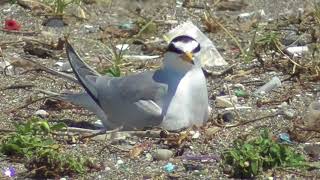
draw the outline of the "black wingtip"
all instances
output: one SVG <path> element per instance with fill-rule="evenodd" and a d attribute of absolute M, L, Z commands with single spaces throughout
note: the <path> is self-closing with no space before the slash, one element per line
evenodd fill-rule
<path fill-rule="evenodd" d="M 65 44 L 66 52 L 69 62 L 74 73 L 76 77 L 82 86 L 95 102 L 100 106 L 99 102 L 97 98 L 90 89 L 85 83 L 83 78 L 86 78 L 81 76 L 84 76 L 79 73 L 79 68 L 81 68 L 81 66 L 86 67 L 84 62 L 83 61 L 79 56 L 77 53 L 68 41 L 66 40 Z"/>

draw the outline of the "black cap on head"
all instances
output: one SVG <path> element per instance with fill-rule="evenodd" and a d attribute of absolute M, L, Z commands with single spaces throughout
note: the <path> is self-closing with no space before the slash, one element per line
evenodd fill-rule
<path fill-rule="evenodd" d="M 193 38 L 189 36 L 183 35 L 182 36 L 178 36 L 171 40 L 167 49 L 167 51 L 172 52 L 174 52 L 178 54 L 182 54 L 186 52 L 196 53 L 200 51 L 200 43 L 199 43 Z"/>

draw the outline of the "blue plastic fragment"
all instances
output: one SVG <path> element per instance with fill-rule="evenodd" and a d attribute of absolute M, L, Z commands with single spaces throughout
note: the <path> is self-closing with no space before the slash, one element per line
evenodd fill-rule
<path fill-rule="evenodd" d="M 288 133 L 280 133 L 278 136 L 279 140 L 282 142 L 284 142 L 292 144 L 293 143 L 290 139 L 290 137 Z"/>
<path fill-rule="evenodd" d="M 175 167 L 175 165 L 171 163 L 168 163 L 164 166 L 164 170 L 168 173 L 172 173 L 174 171 Z"/>

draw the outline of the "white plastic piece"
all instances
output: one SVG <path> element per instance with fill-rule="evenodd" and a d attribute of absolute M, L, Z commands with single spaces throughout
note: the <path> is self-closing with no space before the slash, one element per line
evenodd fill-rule
<path fill-rule="evenodd" d="M 57 62 L 53 65 L 58 66 L 58 71 L 60 72 L 64 72 L 71 73 L 73 71 L 69 62 Z"/>
<path fill-rule="evenodd" d="M 160 57 L 159 55 L 150 56 L 144 55 L 124 55 L 123 57 L 124 59 L 135 60 L 147 60 L 156 59 Z"/>
<path fill-rule="evenodd" d="M 129 48 L 129 44 L 120 44 L 115 46 L 118 50 L 123 51 Z"/>
<path fill-rule="evenodd" d="M 289 52 L 291 55 L 296 56 L 300 56 L 307 52 L 308 52 L 309 48 L 308 50 L 308 46 L 297 46 L 295 47 L 290 47 L 286 48 L 287 52 Z"/>
<path fill-rule="evenodd" d="M 220 54 L 216 48 L 211 40 L 204 34 L 199 30 L 199 28 L 189 21 L 188 21 L 167 32 L 164 36 L 165 41 L 168 43 L 174 38 L 181 35 L 187 35 L 193 38 L 199 42 L 201 47 L 201 48 L 200 52 L 196 58 L 199 58 L 201 62 L 202 67 L 208 66 L 208 67 L 229 65 L 228 64 Z"/>
<path fill-rule="evenodd" d="M 7 71 L 4 73 L 8 75 L 12 75 L 14 74 L 14 70 L 12 65 L 7 61 L 0 61 L 0 70 L 3 71 Z"/>
<path fill-rule="evenodd" d="M 216 97 L 216 106 L 218 107 L 225 108 L 229 107 L 233 107 L 234 104 L 237 104 L 238 101 L 237 96 L 231 96 L 231 100 L 230 101 L 230 96 L 228 95 L 224 96 L 220 96 Z"/>
<path fill-rule="evenodd" d="M 267 93 L 276 88 L 281 86 L 281 80 L 277 77 L 273 77 L 269 82 L 264 85 L 254 92 L 254 94 L 263 94 Z"/>

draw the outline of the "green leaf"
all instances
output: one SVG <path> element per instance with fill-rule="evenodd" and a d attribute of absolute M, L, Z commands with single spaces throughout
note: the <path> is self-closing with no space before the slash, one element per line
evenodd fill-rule
<path fill-rule="evenodd" d="M 52 131 L 57 131 L 62 130 L 68 127 L 67 126 L 65 123 L 57 123 L 59 124 L 52 125 L 51 128 Z"/>
<path fill-rule="evenodd" d="M 259 171 L 259 165 L 257 160 L 252 161 L 250 162 L 251 170 L 251 171 L 253 175 L 258 175 Z"/>

